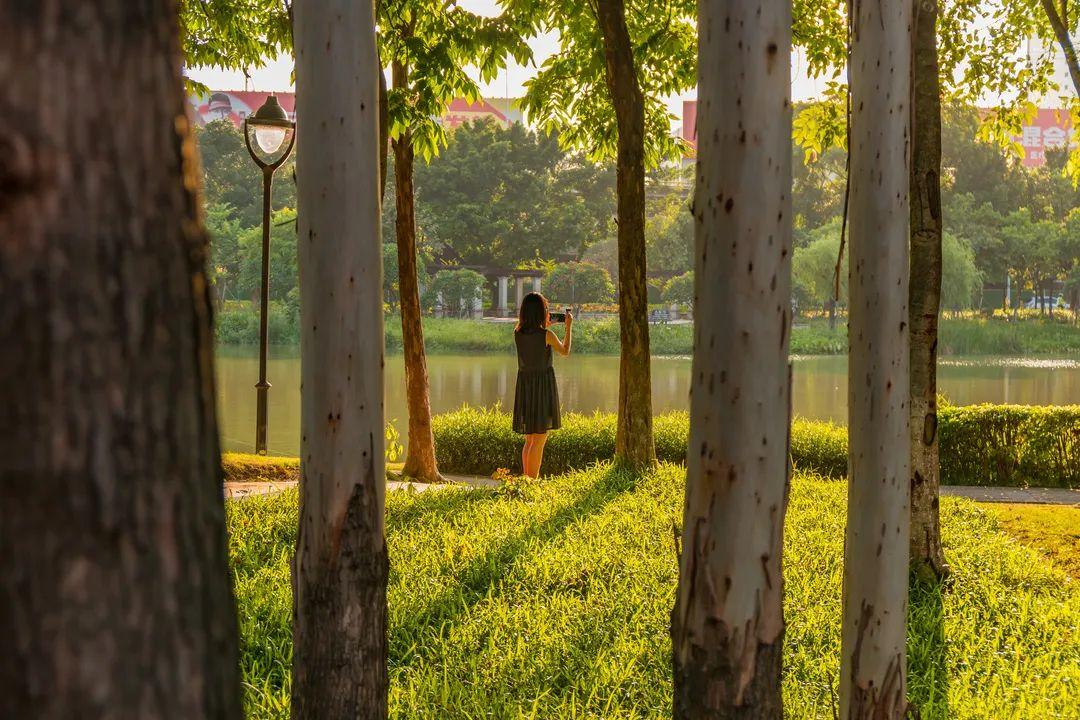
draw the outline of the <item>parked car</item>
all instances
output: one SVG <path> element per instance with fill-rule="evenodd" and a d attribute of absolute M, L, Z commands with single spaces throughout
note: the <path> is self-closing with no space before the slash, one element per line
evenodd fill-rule
<path fill-rule="evenodd" d="M 1034 296 L 1026 302 L 1024 307 L 1028 309 L 1038 309 L 1042 307 L 1054 310 L 1067 310 L 1071 308 L 1062 296 L 1054 297 L 1044 297 Z"/>

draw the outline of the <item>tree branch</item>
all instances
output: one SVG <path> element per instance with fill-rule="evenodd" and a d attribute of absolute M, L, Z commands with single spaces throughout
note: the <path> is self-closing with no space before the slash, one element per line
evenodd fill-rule
<path fill-rule="evenodd" d="M 1068 32 L 1067 21 L 1067 6 L 1065 0 L 1062 0 L 1062 14 L 1059 14 L 1052 0 L 1040 0 L 1048 20 L 1066 60 L 1075 93 L 1080 97 L 1080 63 Z"/>

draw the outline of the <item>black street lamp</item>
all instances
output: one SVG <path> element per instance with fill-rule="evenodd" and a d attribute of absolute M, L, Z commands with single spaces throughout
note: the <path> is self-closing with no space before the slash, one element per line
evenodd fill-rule
<path fill-rule="evenodd" d="M 269 293 L 269 264 L 272 180 L 275 171 L 291 154 L 295 137 L 295 123 L 290 120 L 275 95 L 270 95 L 262 106 L 244 121 L 244 134 L 247 148 L 253 160 L 263 170 L 263 226 L 260 325 L 259 380 L 257 384 L 256 454 L 267 454 L 267 400 L 270 384 L 267 380 L 268 313 Z M 251 143 L 254 136 L 255 146 Z"/>

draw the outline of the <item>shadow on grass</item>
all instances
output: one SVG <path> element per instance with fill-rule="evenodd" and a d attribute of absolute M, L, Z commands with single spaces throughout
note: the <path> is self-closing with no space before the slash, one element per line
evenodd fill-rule
<path fill-rule="evenodd" d="M 920 580 L 912 576 L 909 592 L 908 627 L 908 643 L 909 717 L 921 720 L 935 720 L 949 718 L 948 695 L 949 688 L 948 669 L 948 650 L 944 627 L 944 597 L 948 590 L 948 583 Z"/>
<path fill-rule="evenodd" d="M 599 513 L 618 496 L 634 489 L 638 477 L 632 473 L 609 468 L 573 501 L 560 507 L 545 521 L 521 525 L 521 530 L 486 552 L 446 580 L 446 588 L 411 615 L 407 624 L 400 627 L 391 639 L 389 664 L 392 671 L 409 665 L 426 652 L 411 641 L 411 637 L 426 627 L 441 627 L 452 624 L 488 595 L 511 571 L 516 561 L 521 558 L 529 544 L 538 541 L 544 545 L 554 541 L 565 529 L 582 519 Z M 499 496 L 485 491 L 484 496 L 490 499 Z"/>
<path fill-rule="evenodd" d="M 464 512 L 481 502 L 497 500 L 499 496 L 495 490 L 483 488 L 470 488 L 463 486 L 432 489 L 417 494 L 406 506 L 402 507 L 395 503 L 387 503 L 386 519 L 389 533 L 402 529 L 431 514 L 449 515 Z M 408 490 L 395 490 L 394 493 L 408 493 Z"/>

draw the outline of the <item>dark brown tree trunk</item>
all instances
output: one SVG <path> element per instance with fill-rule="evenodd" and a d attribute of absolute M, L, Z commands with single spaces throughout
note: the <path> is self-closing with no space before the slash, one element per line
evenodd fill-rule
<path fill-rule="evenodd" d="M 0 293 L 0 661 L 0 717 L 66 720 L 74 718 L 241 718 L 236 610 L 229 577 L 213 375 L 213 345 L 207 238 L 201 220 L 200 174 L 182 86 L 176 8 L 170 0 L 0 2 Z M 99 112 L 103 96 L 115 101 L 109 112 Z"/>
<path fill-rule="evenodd" d="M 299 528 L 293 563 L 293 624 L 292 717 L 298 720 L 318 719 L 383 720 L 387 717 L 387 550 L 384 533 L 383 337 L 377 59 L 373 4 L 339 0 L 295 3 L 294 24 L 297 76 L 298 144 L 305 148 L 298 158 L 298 260 L 300 281 L 301 405 L 301 468 Z"/>
<path fill-rule="evenodd" d="M 948 573 L 940 538 L 939 503 L 939 461 L 936 372 L 942 268 L 942 225 L 940 191 L 941 143 L 941 106 L 936 33 L 937 1 L 913 0 L 914 26 L 913 30 L 912 145 L 910 184 L 911 217 L 909 307 L 910 322 L 911 502 L 910 563 L 917 574 L 928 579 L 944 577 Z"/>
<path fill-rule="evenodd" d="M 416 236 L 413 175 L 414 155 L 410 132 L 406 130 L 402 135 L 393 141 L 395 164 L 396 237 L 398 254 L 399 288 L 407 403 L 409 417 L 404 475 L 421 482 L 443 482 L 436 462 L 429 396 L 429 382 L 424 344 L 418 281 L 418 258 Z M 399 61 L 394 61 L 392 67 L 394 87 L 408 87 L 408 69 Z"/>
<path fill-rule="evenodd" d="M 644 222 L 645 194 L 644 148 L 645 116 L 644 100 L 637 80 L 632 48 L 625 19 L 624 0 L 597 0 L 598 18 L 603 39 L 606 69 L 606 81 L 616 115 L 618 128 L 617 175 L 617 229 L 619 284 L 619 315 L 621 348 L 616 450 L 616 460 L 636 468 L 649 467 L 655 463 L 655 449 L 652 428 L 651 384 Z"/>
<path fill-rule="evenodd" d="M 783 532 L 790 473 L 789 452 L 790 403 L 789 346 L 792 229 L 790 63 L 791 3 L 728 0 L 699 5 L 699 149 L 694 203 L 695 243 L 695 334 L 691 395 L 691 419 L 679 584 L 672 619 L 674 717 L 680 720 L 782 718 L 781 678 L 784 630 L 782 557 Z"/>

